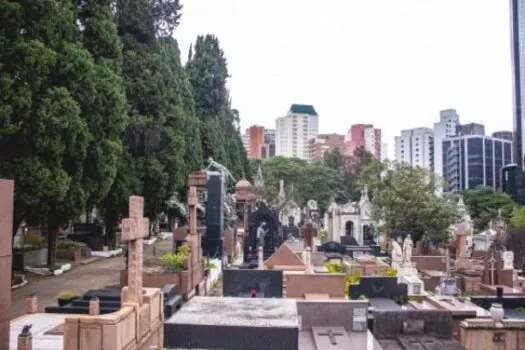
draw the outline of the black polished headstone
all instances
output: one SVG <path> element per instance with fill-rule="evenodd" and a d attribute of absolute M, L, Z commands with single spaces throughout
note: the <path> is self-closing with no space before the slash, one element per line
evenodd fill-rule
<path fill-rule="evenodd" d="M 356 285 L 350 285 L 349 290 L 349 299 L 357 299 L 362 295 L 368 298 L 386 298 L 407 297 L 408 293 L 408 288 L 406 284 L 397 282 L 397 277 L 386 277 L 364 276 L 360 280 L 360 284 Z"/>
<path fill-rule="evenodd" d="M 338 242 L 332 241 L 330 241 L 325 243 L 320 246 L 317 247 L 318 251 L 328 253 L 334 253 L 343 255 L 346 253 L 346 249 L 343 245 Z"/>
<path fill-rule="evenodd" d="M 224 235 L 224 198 L 225 194 L 224 181 L 219 173 L 213 173 L 209 175 L 207 183 L 206 219 L 206 231 L 202 238 L 202 243 L 203 255 L 214 258 L 222 258 L 224 254 L 223 233 Z"/>
<path fill-rule="evenodd" d="M 228 297 L 249 297 L 252 289 L 257 290 L 257 297 L 264 298 L 283 298 L 283 271 L 277 270 L 255 270 L 247 269 L 245 270 L 223 270 L 223 296 Z"/>

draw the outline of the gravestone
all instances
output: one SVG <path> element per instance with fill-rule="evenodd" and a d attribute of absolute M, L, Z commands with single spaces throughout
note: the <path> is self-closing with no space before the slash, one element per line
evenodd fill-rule
<path fill-rule="evenodd" d="M 255 289 L 257 298 L 283 298 L 283 271 L 279 270 L 223 270 L 223 295 L 227 297 L 249 297 L 252 290 Z"/>
<path fill-rule="evenodd" d="M 253 261 L 257 262 L 257 246 L 258 248 L 257 230 L 263 222 L 266 223 L 266 229 L 267 231 L 264 238 L 263 255 L 265 260 L 269 258 L 279 247 L 282 243 L 282 238 L 279 234 L 279 222 L 277 214 L 272 210 L 270 210 L 264 202 L 260 202 L 256 211 L 250 213 L 249 218 L 248 236 L 244 239 L 244 263 L 252 263 Z"/>
<path fill-rule="evenodd" d="M 346 236 L 341 236 L 340 241 L 341 239 L 341 244 L 345 246 L 359 246 L 359 244 L 353 236 L 345 235 Z"/>
<path fill-rule="evenodd" d="M 346 251 L 346 247 L 340 243 L 335 241 L 329 241 L 317 247 L 317 251 L 322 252 L 324 252 L 326 255 L 331 254 L 336 254 L 345 255 Z"/>
<path fill-rule="evenodd" d="M 224 232 L 224 199 L 225 193 L 224 180 L 219 172 L 210 172 L 207 184 L 206 217 L 206 232 L 202 239 L 202 246 L 204 254 L 209 257 L 222 259 L 224 255 L 224 246 L 223 242 L 224 238 L 223 234 Z"/>
<path fill-rule="evenodd" d="M 149 230 L 149 219 L 143 217 L 144 207 L 144 197 L 132 196 L 129 199 L 129 218 L 123 219 L 121 224 L 122 228 L 122 242 L 128 242 L 128 283 L 127 298 L 124 302 L 142 305 L 143 301 L 143 283 L 142 279 L 143 273 L 143 239 L 148 236 Z"/>
<path fill-rule="evenodd" d="M 14 182 L 10 180 L 6 180 L 0 179 L 0 308 L 3 312 L 0 313 L 0 349 L 9 349 L 11 305 L 11 283 L 12 243 L 12 238 L 14 187 Z"/>
<path fill-rule="evenodd" d="M 408 289 L 406 284 L 402 283 L 398 283 L 397 277 L 386 277 L 362 276 L 358 285 L 350 285 L 349 290 L 349 299 L 357 299 L 362 295 L 368 298 L 387 298 L 408 297 Z"/>

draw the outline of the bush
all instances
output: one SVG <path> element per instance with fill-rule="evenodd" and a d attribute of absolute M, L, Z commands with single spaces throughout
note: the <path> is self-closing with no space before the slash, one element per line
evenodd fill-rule
<path fill-rule="evenodd" d="M 389 277 L 393 277 L 397 276 L 397 270 L 394 268 L 390 267 L 386 269 L 384 273 L 384 276 Z"/>
<path fill-rule="evenodd" d="M 57 299 L 64 300 L 71 300 L 75 298 L 76 296 L 74 292 L 70 291 L 63 291 L 58 294 Z"/>
<path fill-rule="evenodd" d="M 161 256 L 161 263 L 165 270 L 169 272 L 177 272 L 183 269 L 184 262 L 188 257 L 191 249 L 188 244 L 183 244 L 177 249 L 177 253 L 169 252 L 166 253 Z"/>
<path fill-rule="evenodd" d="M 24 234 L 23 239 L 23 243 L 24 247 L 28 247 L 34 249 L 41 249 L 46 248 L 47 244 L 45 237 L 44 237 L 38 233 L 32 232 L 28 232 Z"/>
<path fill-rule="evenodd" d="M 355 285 L 359 284 L 360 280 L 362 276 L 362 272 L 359 271 L 359 272 L 351 274 L 350 273 L 346 275 L 345 282 L 345 289 L 347 296 L 349 293 L 349 289 L 350 285 Z"/>
<path fill-rule="evenodd" d="M 216 269 L 217 267 L 214 263 L 210 262 L 210 261 L 209 257 L 206 257 L 205 260 L 205 269 Z"/>
<path fill-rule="evenodd" d="M 330 273 L 340 273 L 344 272 L 344 265 L 341 263 L 336 263 L 329 262 L 325 263 L 325 265 L 326 270 Z"/>
<path fill-rule="evenodd" d="M 69 240 L 62 240 L 57 243 L 57 250 L 76 251 L 80 249 L 80 244 L 76 242 Z"/>

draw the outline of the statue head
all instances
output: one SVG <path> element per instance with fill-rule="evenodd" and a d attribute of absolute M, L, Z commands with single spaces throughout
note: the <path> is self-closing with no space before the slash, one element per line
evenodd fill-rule
<path fill-rule="evenodd" d="M 402 239 L 401 236 L 398 236 L 396 240 L 398 243 L 402 243 Z"/>

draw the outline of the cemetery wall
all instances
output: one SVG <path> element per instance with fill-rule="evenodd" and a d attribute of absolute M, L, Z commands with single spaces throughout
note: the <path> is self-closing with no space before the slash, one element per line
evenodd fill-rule
<path fill-rule="evenodd" d="M 328 274 L 324 275 L 318 274 L 311 275 L 291 274 L 287 274 L 286 279 L 286 294 L 288 298 L 304 298 L 304 294 L 328 294 L 333 298 L 345 298 L 345 274 Z"/>
<path fill-rule="evenodd" d="M 339 327 L 343 326 L 348 331 L 352 331 L 354 308 L 367 309 L 369 303 L 360 301 L 340 300 L 314 301 L 299 300 L 297 303 L 297 310 L 298 314 L 301 318 L 302 326 L 302 331 L 309 331 L 313 327 Z"/>
<path fill-rule="evenodd" d="M 412 256 L 411 260 L 415 265 L 418 270 L 427 270 L 446 271 L 446 260 L 445 256 Z"/>

